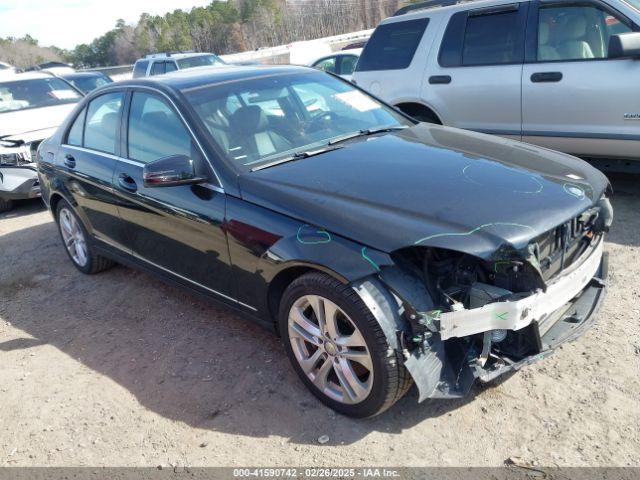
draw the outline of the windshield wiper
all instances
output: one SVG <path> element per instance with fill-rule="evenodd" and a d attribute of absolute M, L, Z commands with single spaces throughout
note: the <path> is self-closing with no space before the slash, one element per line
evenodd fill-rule
<path fill-rule="evenodd" d="M 383 126 L 367 129 L 363 129 L 337 138 L 332 140 L 327 144 L 333 145 L 347 141 L 351 139 L 364 136 L 368 136 L 380 133 L 402 130 L 408 128 L 408 126 L 402 125 L 396 125 L 392 126 Z"/>
<path fill-rule="evenodd" d="M 328 145 L 314 150 L 300 151 L 265 164 L 254 167 L 251 170 L 252 172 L 272 167 L 280 164 L 285 163 L 296 160 L 308 158 L 313 156 L 343 148 L 342 146 L 332 146 Z"/>
<path fill-rule="evenodd" d="M 5 136 L 0 136 L 0 142 L 5 142 L 11 144 L 11 146 L 16 147 L 23 145 L 25 143 L 22 139 L 15 140 L 7 138 L 15 135 L 3 135 Z"/>

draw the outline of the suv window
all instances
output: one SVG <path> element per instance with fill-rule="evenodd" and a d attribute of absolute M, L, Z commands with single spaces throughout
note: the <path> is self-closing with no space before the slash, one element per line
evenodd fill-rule
<path fill-rule="evenodd" d="M 117 134 L 120 123 L 120 114 L 123 102 L 123 93 L 120 92 L 101 95 L 90 102 L 87 108 L 86 121 L 84 136 L 84 147 L 112 154 L 116 154 L 116 146 Z"/>
<path fill-rule="evenodd" d="M 147 69 L 149 62 L 146 60 L 142 60 L 135 63 L 132 77 L 135 78 L 144 77 L 146 74 Z"/>
<path fill-rule="evenodd" d="M 367 43 L 357 64 L 356 71 L 362 71 L 405 69 L 410 65 L 420 41 L 429 22 L 429 18 L 423 18 L 385 24 L 378 26 Z"/>
<path fill-rule="evenodd" d="M 128 128 L 128 154 L 129 158 L 146 163 L 171 155 L 182 154 L 194 159 L 191 137 L 176 113 L 167 103 L 151 94 L 140 92 L 134 92 L 131 103 Z"/>
<path fill-rule="evenodd" d="M 163 74 L 166 72 L 165 66 L 165 62 L 163 61 L 157 61 L 153 63 L 150 74 L 151 76 Z"/>
<path fill-rule="evenodd" d="M 67 138 L 67 144 L 75 146 L 83 146 L 83 136 L 84 124 L 86 112 L 86 108 L 84 108 L 76 118 L 68 133 Z"/>
<path fill-rule="evenodd" d="M 519 5 L 506 5 L 499 10 L 487 12 L 480 10 L 456 13 L 451 17 L 443 38 L 439 54 L 439 64 L 444 67 L 494 65 L 522 63 L 524 59 L 524 31 L 525 11 L 520 11 Z"/>
<path fill-rule="evenodd" d="M 479 65 L 502 64 L 518 63 L 523 61 L 523 54 L 524 40 L 520 23 L 518 11 L 508 11 L 493 14 L 477 15 L 470 15 L 467 21 L 463 43 L 462 64 L 468 66 Z"/>
<path fill-rule="evenodd" d="M 165 67 L 166 73 L 173 72 L 171 71 L 176 71 L 177 69 L 176 63 L 172 61 L 169 61 L 165 62 Z"/>
<path fill-rule="evenodd" d="M 537 61 L 560 61 L 602 59 L 607 58 L 609 41 L 612 35 L 631 32 L 631 28 L 618 18 L 606 11 L 594 5 L 563 5 L 542 6 L 539 11 L 538 23 Z"/>

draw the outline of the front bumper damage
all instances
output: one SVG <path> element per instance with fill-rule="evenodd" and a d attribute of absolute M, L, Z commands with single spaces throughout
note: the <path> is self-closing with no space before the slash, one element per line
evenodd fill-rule
<path fill-rule="evenodd" d="M 417 385 L 420 401 L 430 398 L 460 398 L 466 396 L 476 381 L 487 382 L 549 356 L 560 344 L 576 339 L 592 326 L 605 293 L 605 282 L 607 275 L 607 254 L 603 252 L 603 235 L 573 264 L 550 282 L 545 290 L 539 290 L 529 295 L 514 296 L 506 301 L 497 301 L 478 308 L 471 308 L 443 313 L 436 309 L 419 284 L 397 270 L 382 271 L 378 280 L 369 280 L 354 287 L 379 321 L 389 341 L 391 347 L 403 352 L 406 367 Z M 414 326 L 419 323 L 424 327 L 420 348 L 412 348 L 408 337 L 415 334 L 416 329 L 405 320 L 411 317 Z M 391 300 L 383 296 L 382 290 L 390 290 Z"/>
<path fill-rule="evenodd" d="M 7 200 L 17 200 L 35 198 L 40 196 L 40 187 L 35 164 L 27 164 L 18 166 L 0 166 L 0 198 Z"/>

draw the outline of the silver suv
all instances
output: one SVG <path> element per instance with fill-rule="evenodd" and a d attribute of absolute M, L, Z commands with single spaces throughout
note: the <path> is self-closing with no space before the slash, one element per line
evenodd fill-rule
<path fill-rule="evenodd" d="M 471 2 L 435 1 L 418 4 L 402 9 L 379 25 L 362 53 L 353 77 L 357 84 L 418 119 L 517 139 L 592 159 L 607 159 L 606 163 L 627 169 L 640 169 L 640 154 L 640 0 L 556 0 L 534 1 L 484 0 Z"/>
<path fill-rule="evenodd" d="M 152 54 L 140 59 L 135 62 L 132 77 L 135 78 L 159 75 L 178 70 L 197 67 L 206 66 L 225 65 L 226 63 L 218 56 L 212 53 L 184 52 L 186 53 L 162 53 Z"/>

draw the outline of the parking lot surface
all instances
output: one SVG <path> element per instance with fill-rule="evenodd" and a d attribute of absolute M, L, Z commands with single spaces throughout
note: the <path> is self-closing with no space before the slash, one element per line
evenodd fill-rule
<path fill-rule="evenodd" d="M 469 398 L 457 401 L 428 401 L 418 405 L 415 390 L 381 416 L 366 421 L 343 418 L 320 404 L 301 384 L 284 355 L 279 338 L 230 312 L 169 286 L 148 275 L 120 266 L 93 277 L 80 274 L 68 260 L 50 215 L 38 201 L 21 203 L 13 211 L 0 215 L 0 466 L 211 466 L 284 465 L 327 466 L 495 466 L 510 460 L 523 464 L 553 466 L 640 465 L 640 177 L 617 175 L 613 176 L 615 220 L 605 248 L 610 254 L 609 290 L 597 325 L 578 341 L 564 346 L 549 358 L 495 384 L 475 388 Z M 326 435 L 330 439 L 322 445 L 317 439 Z"/>

